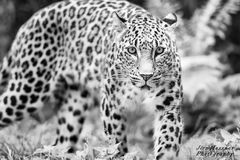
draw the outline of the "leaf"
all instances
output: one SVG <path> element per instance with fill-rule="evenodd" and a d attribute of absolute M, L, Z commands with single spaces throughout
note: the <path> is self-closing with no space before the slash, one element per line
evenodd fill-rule
<path fill-rule="evenodd" d="M 183 80 L 182 82 L 184 87 L 183 89 L 184 91 L 183 92 L 188 100 L 192 102 L 197 93 L 201 90 L 204 90 L 209 88 L 212 84 L 219 83 L 220 78 L 222 77 L 223 71 L 227 67 L 223 65 L 218 61 L 218 57 L 215 53 L 214 55 L 207 56 L 201 55 L 203 56 L 198 56 L 184 57 L 182 58 Z M 215 87 L 210 89 L 216 89 L 216 92 L 219 92 L 217 87 Z"/>
<path fill-rule="evenodd" d="M 157 16 L 161 18 L 162 18 L 168 14 L 169 13 L 174 13 L 178 10 L 180 9 L 180 5 L 177 1 L 169 0 L 149 0 L 147 1 L 146 2 L 146 8 L 148 8 L 148 9 L 152 14 Z"/>
<path fill-rule="evenodd" d="M 66 147 L 66 145 L 65 145 L 61 144 L 63 145 L 51 146 L 52 145 L 47 146 L 43 146 L 43 148 L 40 148 L 36 150 L 33 154 L 34 155 L 40 154 L 44 154 L 51 155 L 57 157 L 67 157 L 68 155 L 66 154 L 69 148 L 70 147 Z"/>
<path fill-rule="evenodd" d="M 78 151 L 76 152 L 76 156 L 80 158 L 81 159 L 90 160 L 94 160 L 93 149 L 91 146 L 86 143 L 84 143 L 84 147 L 83 151 Z"/>
<path fill-rule="evenodd" d="M 147 159 L 147 154 L 143 152 L 143 151 L 140 147 L 136 146 L 133 146 L 129 152 L 124 156 L 124 160 L 134 160 Z"/>
<path fill-rule="evenodd" d="M 216 132 L 216 136 L 217 140 L 218 140 L 224 144 L 226 145 L 230 145 L 230 144 L 232 145 L 238 142 L 239 144 L 240 140 L 240 135 L 238 134 L 230 134 L 228 131 L 221 129 L 220 130 Z M 239 145 L 240 147 L 240 144 Z"/>
<path fill-rule="evenodd" d="M 221 83 L 222 86 L 226 95 L 234 95 L 232 96 L 240 95 L 240 74 L 237 74 L 229 76 L 227 78 L 223 79 L 223 81 Z"/>
<path fill-rule="evenodd" d="M 118 147 L 120 144 L 121 143 L 117 143 L 119 144 L 111 145 L 108 147 L 96 147 L 93 149 L 93 153 L 94 157 L 101 158 L 112 158 L 116 156 L 119 152 Z"/>

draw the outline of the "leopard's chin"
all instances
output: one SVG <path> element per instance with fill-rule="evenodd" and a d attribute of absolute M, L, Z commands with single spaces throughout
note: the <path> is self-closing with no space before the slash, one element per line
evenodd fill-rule
<path fill-rule="evenodd" d="M 139 88 L 142 90 L 150 90 L 151 88 L 149 85 L 145 84 Z"/>

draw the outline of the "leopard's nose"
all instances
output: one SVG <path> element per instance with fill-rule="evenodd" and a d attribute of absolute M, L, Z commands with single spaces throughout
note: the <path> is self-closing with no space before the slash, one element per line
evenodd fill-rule
<path fill-rule="evenodd" d="M 147 81 L 154 75 L 152 74 L 140 74 L 141 77 L 146 81 Z"/>

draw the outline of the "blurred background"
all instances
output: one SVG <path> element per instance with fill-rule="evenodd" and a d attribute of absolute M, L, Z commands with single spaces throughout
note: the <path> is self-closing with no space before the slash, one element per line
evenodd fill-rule
<path fill-rule="evenodd" d="M 238 131 L 240 116 L 240 0 L 141 0 L 128 0 L 133 3 L 137 4 L 147 9 L 155 15 L 161 18 L 170 12 L 174 12 L 178 15 L 179 23 L 176 29 L 176 36 L 179 52 L 182 58 L 184 95 L 183 112 L 183 116 L 185 123 L 185 139 L 195 136 L 200 137 L 217 129 L 221 128 L 231 133 Z M 0 0 L 0 59 L 7 54 L 12 41 L 20 26 L 30 18 L 35 12 L 44 7 L 60 0 Z M 43 122 L 47 117 L 43 115 L 39 115 L 35 117 L 38 121 Z M 147 133 L 152 134 L 152 132 Z"/>

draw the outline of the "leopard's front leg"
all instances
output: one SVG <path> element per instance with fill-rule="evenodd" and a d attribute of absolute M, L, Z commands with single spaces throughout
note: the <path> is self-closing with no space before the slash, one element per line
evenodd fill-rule
<path fill-rule="evenodd" d="M 127 144 L 126 125 L 126 118 L 123 113 L 123 107 L 121 104 L 120 99 L 116 98 L 119 97 L 115 94 L 115 87 L 113 90 L 112 85 L 109 89 L 107 85 L 104 88 L 103 95 L 101 103 L 102 120 L 103 120 L 104 127 L 104 131 L 107 136 L 112 143 L 115 144 L 119 143 L 119 147 L 118 148 L 119 152 L 117 156 L 122 156 L 126 153 L 128 152 Z"/>
<path fill-rule="evenodd" d="M 183 129 L 183 125 L 181 116 L 181 112 L 182 94 L 182 88 L 180 86 L 170 89 L 167 87 L 160 89 L 156 94 L 157 103 L 156 106 L 157 113 L 156 114 L 155 121 L 154 136 L 155 140 L 154 151 L 156 160 L 175 160 L 178 155 L 180 147 L 182 137 Z M 176 82 L 171 82 L 174 83 Z"/>

